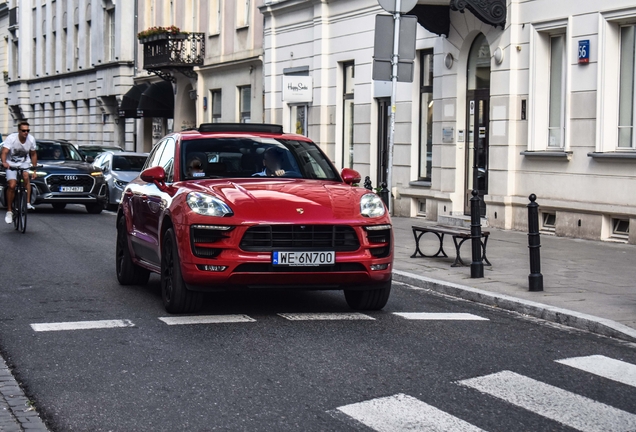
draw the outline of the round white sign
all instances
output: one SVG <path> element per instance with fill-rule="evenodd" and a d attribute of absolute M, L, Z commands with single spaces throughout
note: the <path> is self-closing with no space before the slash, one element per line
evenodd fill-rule
<path fill-rule="evenodd" d="M 395 0 L 378 0 L 378 2 L 383 9 L 390 13 L 396 13 L 398 12 L 404 14 L 412 10 L 416 5 L 418 0 L 401 0 L 400 9 L 401 10 L 397 11 L 396 5 L 397 1 Z"/>

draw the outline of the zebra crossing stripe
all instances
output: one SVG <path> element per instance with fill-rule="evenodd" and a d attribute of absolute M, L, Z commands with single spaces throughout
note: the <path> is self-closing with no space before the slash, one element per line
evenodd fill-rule
<path fill-rule="evenodd" d="M 508 371 L 503 371 L 495 374 L 459 381 L 458 383 L 495 397 L 570 427 L 586 432 L 608 431 L 619 432 L 636 431 L 636 415 L 621 410 L 536 380 Z"/>
<path fill-rule="evenodd" d="M 246 315 L 238 314 L 234 315 L 221 315 L 199 316 L 162 317 L 158 319 L 169 325 L 181 325 L 204 324 L 232 323 L 255 322 L 256 320 Z"/>
<path fill-rule="evenodd" d="M 556 362 L 581 370 L 621 383 L 634 387 L 636 387 L 636 365 L 617 360 L 600 355 L 590 355 L 592 356 L 570 358 L 560 360 L 556 360 Z"/>
<path fill-rule="evenodd" d="M 367 315 L 359 313 L 278 313 L 277 315 L 289 320 L 293 321 L 316 320 L 374 320 L 376 319 Z"/>
<path fill-rule="evenodd" d="M 98 321 L 61 322 L 59 323 L 43 323 L 31 324 L 32 329 L 37 332 L 55 331 L 80 330 L 114 328 L 129 327 L 133 327 L 135 326 L 133 322 L 129 320 L 100 320 Z"/>
<path fill-rule="evenodd" d="M 414 313 L 408 312 L 404 313 L 396 312 L 392 314 L 411 320 L 484 320 L 488 321 L 490 319 L 485 318 L 475 315 L 467 313 Z"/>
<path fill-rule="evenodd" d="M 336 409 L 375 431 L 382 432 L 436 431 L 473 432 L 478 432 L 482 430 L 462 420 L 410 396 L 403 394 L 397 394 L 392 396 L 370 400 L 340 407 Z"/>

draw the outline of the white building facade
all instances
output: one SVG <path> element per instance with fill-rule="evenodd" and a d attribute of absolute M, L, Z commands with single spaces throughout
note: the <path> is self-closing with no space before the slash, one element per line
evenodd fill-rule
<path fill-rule="evenodd" d="M 206 122 L 263 122 L 263 79 L 262 60 L 263 18 L 258 9 L 262 0 L 138 0 L 138 32 L 143 32 L 154 27 L 176 26 L 180 35 L 168 35 L 165 39 L 141 38 L 137 61 L 139 65 L 134 84 L 141 86 L 143 92 L 152 92 L 151 87 L 161 85 L 161 81 L 171 83 L 173 92 L 172 113 L 158 113 L 148 109 L 143 99 L 139 101 L 137 113 L 130 108 L 125 115 L 137 118 L 138 150 L 149 151 L 154 143 L 166 133 L 195 127 Z M 167 51 L 171 53 L 169 61 L 162 57 Z M 161 99 L 166 100 L 172 97 L 164 92 Z"/>
<path fill-rule="evenodd" d="M 34 135 L 38 138 L 66 139 L 77 144 L 115 144 L 129 149 L 133 147 L 133 134 L 126 135 L 125 123 L 118 120 L 118 105 L 122 96 L 132 84 L 134 53 L 134 2 L 116 2 L 112 0 L 9 0 L 9 25 L 6 35 L 8 63 L 5 78 L 8 87 L 5 101 L 9 108 L 13 125 L 23 119 L 29 121 Z"/>
<path fill-rule="evenodd" d="M 636 117 L 634 84 L 636 5 L 628 0 L 593 1 L 589 0 L 506 0 L 420 0 L 413 11 L 418 17 L 413 83 L 398 83 L 392 187 L 394 214 L 446 221 L 470 215 L 469 194 L 475 188 L 482 199 L 481 212 L 490 226 L 526 230 L 528 195 L 537 194 L 543 231 L 565 236 L 636 243 Z M 297 132 L 299 126 L 326 151 L 338 167 L 352 167 L 378 185 L 386 176 L 391 91 L 389 83 L 372 80 L 375 15 L 385 13 L 375 0 L 284 0 L 271 2 L 260 8 L 265 17 L 264 36 L 265 122 L 282 123 L 287 130 Z M 310 86 L 310 95 L 297 100 L 284 92 L 296 75 Z"/>

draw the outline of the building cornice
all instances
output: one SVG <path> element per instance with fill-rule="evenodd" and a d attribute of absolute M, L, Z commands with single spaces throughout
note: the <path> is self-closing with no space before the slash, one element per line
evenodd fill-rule
<path fill-rule="evenodd" d="M 24 83 L 29 84 L 34 84 L 49 81 L 93 74 L 97 71 L 112 69 L 116 69 L 123 66 L 132 68 L 134 66 L 134 62 L 130 61 L 120 61 L 118 62 L 111 62 L 103 64 L 99 64 L 89 69 L 51 75 L 48 75 L 44 77 L 39 77 L 31 79 L 21 79 L 8 81 L 7 84 L 11 86 Z"/>

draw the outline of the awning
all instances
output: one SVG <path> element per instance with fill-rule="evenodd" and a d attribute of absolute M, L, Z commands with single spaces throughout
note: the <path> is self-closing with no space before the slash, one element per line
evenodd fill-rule
<path fill-rule="evenodd" d="M 140 98 L 142 94 L 149 86 L 145 82 L 140 84 L 134 84 L 123 97 L 121 104 L 119 108 L 119 116 L 125 118 L 134 118 L 138 117 L 137 110 Z"/>
<path fill-rule="evenodd" d="M 450 22 L 449 10 L 463 12 L 467 9 L 483 22 L 490 25 L 497 27 L 505 28 L 507 13 L 507 0 L 418 0 L 417 5 L 409 13 L 417 16 L 419 22 L 423 27 L 432 32 L 439 35 L 443 34 L 448 35 Z"/>
<path fill-rule="evenodd" d="M 142 93 L 138 106 L 138 116 L 143 117 L 149 117 L 174 118 L 174 93 L 172 84 L 168 81 L 163 80 L 152 84 Z"/>
<path fill-rule="evenodd" d="M 450 28 L 450 6 L 430 5 L 416 5 L 408 14 L 417 16 L 418 22 L 421 25 L 427 30 L 435 34 L 448 36 Z"/>

